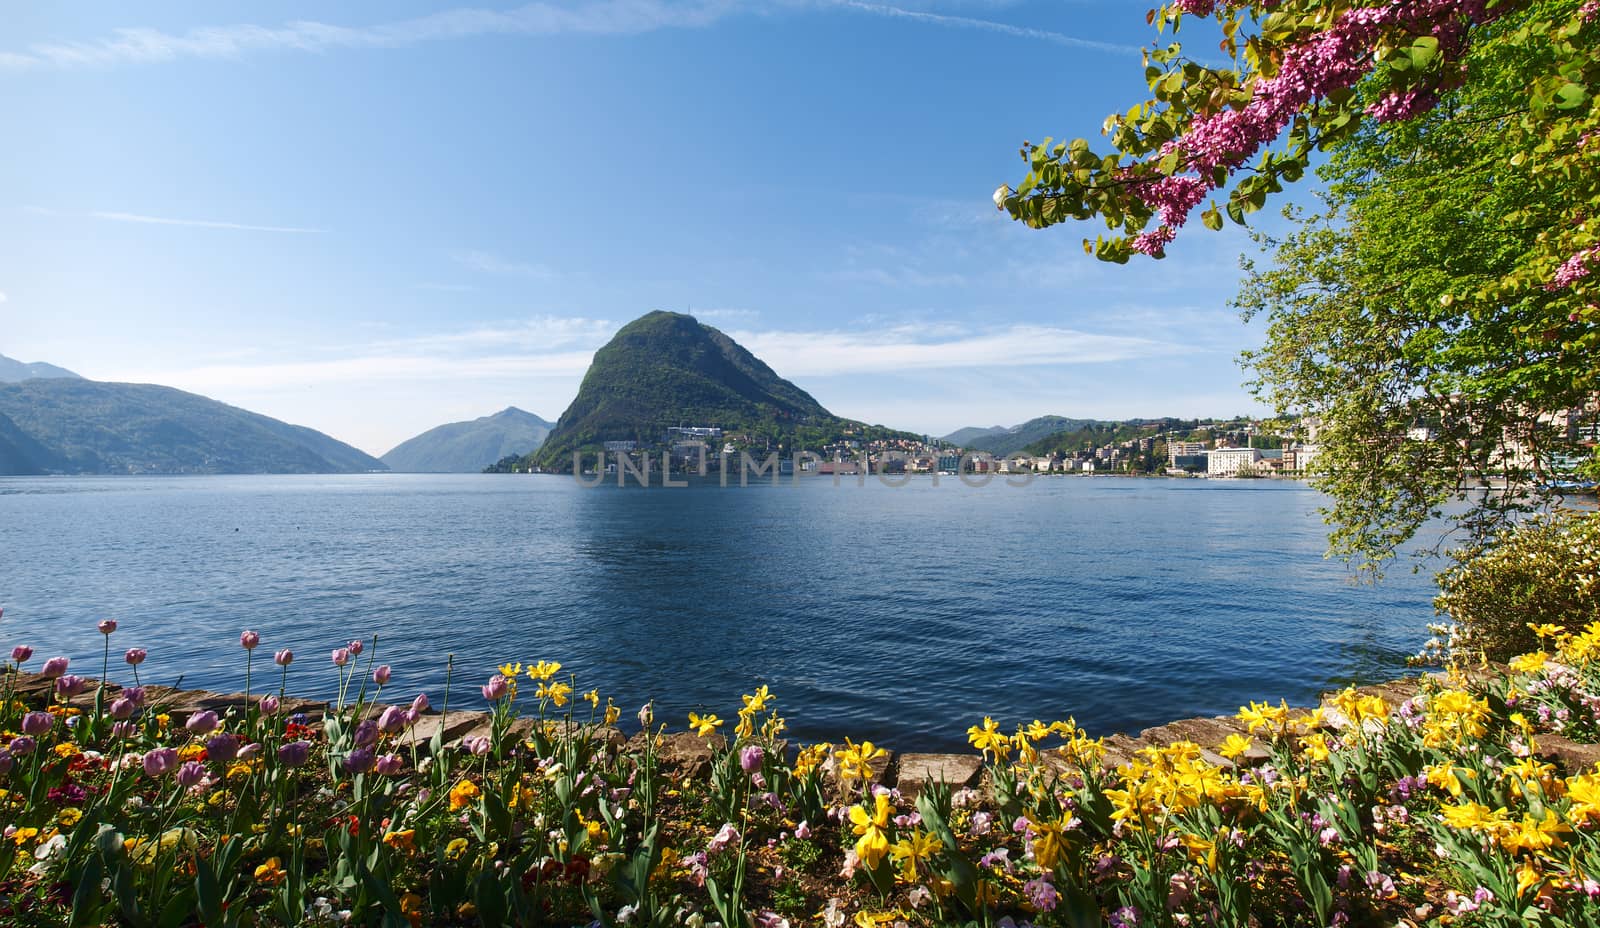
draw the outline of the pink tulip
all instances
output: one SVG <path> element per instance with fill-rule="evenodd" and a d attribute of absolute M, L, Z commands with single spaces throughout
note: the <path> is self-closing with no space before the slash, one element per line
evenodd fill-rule
<path fill-rule="evenodd" d="M 13 755 L 4 749 L 0 749 L 0 777 L 3 777 L 10 773 L 14 766 L 15 762 Z"/>
<path fill-rule="evenodd" d="M 21 724 L 21 730 L 24 734 L 38 736 L 51 730 L 55 723 L 55 716 L 47 712 L 39 711 L 34 711 L 26 714 L 23 718 Z"/>
<path fill-rule="evenodd" d="M 250 630 L 246 630 L 241 633 L 239 638 L 241 647 L 247 650 L 253 650 L 260 644 L 260 636 L 256 631 Z"/>
<path fill-rule="evenodd" d="M 743 770 L 747 773 L 755 773 L 761 770 L 764 757 L 764 750 L 759 745 L 748 745 L 740 751 L 740 763 Z"/>
<path fill-rule="evenodd" d="M 124 697 L 119 697 L 111 702 L 108 710 L 111 717 L 116 720 L 126 720 L 132 717 L 137 710 L 133 701 Z"/>
<path fill-rule="evenodd" d="M 386 685 L 390 680 L 392 673 L 390 665 L 380 665 L 373 670 L 373 681 L 379 686 Z"/>
<path fill-rule="evenodd" d="M 404 762 L 400 756 L 395 754 L 387 754 L 379 757 L 376 762 L 375 769 L 379 774 L 387 776 L 395 776 L 403 772 Z"/>
<path fill-rule="evenodd" d="M 137 733 L 138 729 L 137 724 L 131 721 L 124 720 L 114 721 L 111 729 L 111 733 L 114 738 L 122 739 L 131 737 Z"/>
<path fill-rule="evenodd" d="M 41 676 L 50 679 L 57 678 L 65 674 L 69 665 L 69 658 L 59 656 L 47 660 L 41 669 Z"/>
<path fill-rule="evenodd" d="M 286 649 L 275 652 L 274 659 L 275 663 L 281 666 L 287 666 L 293 662 L 294 655 L 291 650 Z"/>
<path fill-rule="evenodd" d="M 216 729 L 219 724 L 218 715 L 212 710 L 203 710 L 192 715 L 185 723 L 186 730 L 198 735 L 205 735 Z"/>
<path fill-rule="evenodd" d="M 126 651 L 125 656 L 125 662 L 131 666 L 137 666 L 143 663 L 147 657 L 147 650 L 140 648 L 131 648 Z"/>
<path fill-rule="evenodd" d="M 137 686 L 135 687 L 129 687 L 122 690 L 121 697 L 127 699 L 132 702 L 136 709 L 145 707 L 147 697 L 147 693 L 144 687 Z"/>
<path fill-rule="evenodd" d="M 69 674 L 57 678 L 55 685 L 58 695 L 65 699 L 69 699 L 83 693 L 88 687 L 88 681 L 80 676 Z"/>
<path fill-rule="evenodd" d="M 108 636 L 117 630 L 117 621 L 110 619 L 100 620 L 97 627 L 101 634 Z"/>
<path fill-rule="evenodd" d="M 33 656 L 33 648 L 22 645 L 18 645 L 13 648 L 12 653 L 12 659 L 19 665 L 28 661 Z"/>
<path fill-rule="evenodd" d="M 408 712 L 401 708 L 392 706 L 385 709 L 378 719 L 378 726 L 381 731 L 391 733 L 403 730 L 408 723 Z"/>
<path fill-rule="evenodd" d="M 348 643 L 346 647 L 352 656 L 359 657 L 364 649 L 364 644 L 359 640 L 353 640 Z"/>
<path fill-rule="evenodd" d="M 510 683 L 505 676 L 497 673 L 490 677 L 488 683 L 481 687 L 483 698 L 489 701 L 496 701 L 506 695 Z"/>
<path fill-rule="evenodd" d="M 332 650 L 331 655 L 332 663 L 336 666 L 341 667 L 345 666 L 349 663 L 351 656 L 350 652 L 346 647 Z"/>
<path fill-rule="evenodd" d="M 426 712 L 430 707 L 429 697 L 424 693 L 419 693 L 414 699 L 411 705 L 411 710 L 417 713 Z"/>
<path fill-rule="evenodd" d="M 206 768 L 201 764 L 194 761 L 183 763 L 176 773 L 176 779 L 179 786 L 186 789 L 204 785 L 206 778 Z"/>
<path fill-rule="evenodd" d="M 263 747 L 259 742 L 253 742 L 240 747 L 237 754 L 237 759 L 241 761 L 250 761 L 261 754 Z"/>
<path fill-rule="evenodd" d="M 178 764 L 178 752 L 171 748 L 162 748 L 152 750 L 143 755 L 142 764 L 145 774 L 153 778 L 159 777 L 174 770 Z"/>
<path fill-rule="evenodd" d="M 281 703 L 280 698 L 274 695 L 269 695 L 261 698 L 259 705 L 262 713 L 268 715 L 273 715 L 277 714 L 281 707 Z"/>

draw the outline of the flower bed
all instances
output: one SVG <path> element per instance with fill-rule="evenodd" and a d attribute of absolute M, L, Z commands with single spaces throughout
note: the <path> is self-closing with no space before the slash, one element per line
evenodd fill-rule
<path fill-rule="evenodd" d="M 1344 691 L 1310 712 L 1254 702 L 1228 723 L 1165 726 L 1169 744 L 1090 738 L 1069 721 L 1027 723 L 1008 731 L 988 718 L 968 729 L 984 764 L 914 754 L 894 758 L 870 742 L 793 746 L 768 688 L 746 695 L 729 719 L 691 714 L 689 732 L 667 733 L 648 705 L 637 713 L 643 733 L 627 740 L 614 728 L 621 711 L 554 663 L 507 664 L 480 686 L 488 714 L 432 713 L 427 696 L 385 705 L 396 681 L 358 641 L 332 652 L 340 697 L 327 707 L 290 698 L 291 652 L 276 652 L 270 691 L 218 698 L 137 685 L 142 650 L 127 651 L 128 687 L 78 678 L 59 657 L 26 674 L 33 653 L 19 646 L 0 686 L 0 923 L 25 925 L 580 924 L 767 926 L 977 924 L 1165 926 L 1212 925 L 1600 925 L 1600 631 L 1600 621 L 1578 636 L 1540 627 L 1547 648 L 1493 670 L 1442 675 L 1401 691 Z M 241 639 L 249 667 L 261 638 L 249 631 Z"/>

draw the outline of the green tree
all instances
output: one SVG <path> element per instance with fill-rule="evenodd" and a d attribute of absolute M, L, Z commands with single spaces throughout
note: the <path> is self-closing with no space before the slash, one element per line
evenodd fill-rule
<path fill-rule="evenodd" d="M 1475 539 L 1487 539 L 1512 511 L 1537 506 L 1551 461 L 1576 451 L 1557 412 L 1586 407 L 1600 388 L 1600 309 L 1590 263 L 1600 264 L 1600 3 L 1571 0 L 1406 0 L 1367 7 L 1343 0 L 1224 3 L 1183 0 L 1153 16 L 1176 31 L 1186 12 L 1215 15 L 1233 66 L 1215 70 L 1186 59 L 1177 43 L 1150 54 L 1147 75 L 1154 98 L 1107 122 L 1115 152 L 1096 156 L 1085 141 L 1023 148 L 1031 170 L 1021 187 L 997 192 L 998 205 L 1034 227 L 1099 214 L 1118 235 L 1085 245 L 1103 259 L 1125 262 L 1135 251 L 1161 258 L 1177 230 L 1208 196 L 1224 196 L 1201 212 L 1205 226 L 1220 228 L 1223 212 L 1238 222 L 1309 168 L 1324 150 L 1322 209 L 1302 214 L 1282 240 L 1259 238 L 1274 259 L 1265 267 L 1250 266 L 1238 303 L 1245 314 L 1268 319 L 1268 343 L 1247 357 L 1258 393 L 1286 413 L 1302 414 L 1319 423 L 1321 485 L 1331 493 L 1332 550 L 1363 567 L 1375 568 L 1453 497 L 1470 501 L 1460 520 Z M 1476 494 L 1468 488 L 1493 474 L 1511 484 L 1505 494 Z"/>

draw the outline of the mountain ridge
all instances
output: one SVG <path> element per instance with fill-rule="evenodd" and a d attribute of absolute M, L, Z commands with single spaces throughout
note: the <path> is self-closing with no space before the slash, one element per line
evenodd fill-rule
<path fill-rule="evenodd" d="M 23 362 L 0 354 L 0 383 L 12 383 L 25 381 L 31 379 L 83 379 L 80 375 L 61 367 L 43 362 Z"/>
<path fill-rule="evenodd" d="M 555 424 L 512 405 L 498 412 L 472 420 L 448 423 L 430 429 L 400 443 L 378 458 L 393 471 L 409 473 L 477 473 L 508 456 L 524 455 L 537 451 Z"/>
<path fill-rule="evenodd" d="M 0 473 L 125 474 L 352 473 L 386 469 L 382 462 L 323 433 L 169 387 L 149 384 L 110 383 L 77 378 L 36 378 L 0 386 Z"/>

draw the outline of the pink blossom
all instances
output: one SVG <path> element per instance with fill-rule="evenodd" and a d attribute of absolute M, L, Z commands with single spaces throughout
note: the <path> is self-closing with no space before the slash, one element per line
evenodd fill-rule
<path fill-rule="evenodd" d="M 88 681 L 82 677 L 71 674 L 67 674 L 56 679 L 55 686 L 57 694 L 66 700 L 79 695 L 88 688 Z"/>
<path fill-rule="evenodd" d="M 137 666 L 143 663 L 147 657 L 147 650 L 140 648 L 130 648 L 125 653 L 125 662 L 131 666 Z"/>
<path fill-rule="evenodd" d="M 342 667 L 347 665 L 351 658 L 351 653 L 346 647 L 332 650 L 331 655 L 332 662 L 335 666 Z"/>
<path fill-rule="evenodd" d="M 275 663 L 281 666 L 287 666 L 293 662 L 294 655 L 291 650 L 286 649 L 275 652 L 274 659 Z"/>
<path fill-rule="evenodd" d="M 398 754 L 387 754 L 379 757 L 375 765 L 376 772 L 382 775 L 391 776 L 399 775 L 404 769 L 404 761 Z"/>
<path fill-rule="evenodd" d="M 108 636 L 117 630 L 118 625 L 116 621 L 111 619 L 100 620 L 97 627 L 100 633 Z"/>
<path fill-rule="evenodd" d="M 373 680 L 379 687 L 387 684 L 391 678 L 392 672 L 390 665 L 380 665 L 373 670 Z"/>
<path fill-rule="evenodd" d="M 509 682 L 505 676 L 497 673 L 490 677 L 488 683 L 480 687 L 484 699 L 492 702 L 501 699 L 508 692 Z"/>
<path fill-rule="evenodd" d="M 197 735 L 205 735 L 216 729 L 219 724 L 218 715 L 212 710 L 202 710 L 189 717 L 185 724 L 186 729 Z"/>
<path fill-rule="evenodd" d="M 158 748 L 150 751 L 143 755 L 142 764 L 145 774 L 153 778 L 161 776 L 172 771 L 178 764 L 178 754 L 176 750 L 171 748 Z"/>
<path fill-rule="evenodd" d="M 274 695 L 268 695 L 261 698 L 259 705 L 260 711 L 266 715 L 275 715 L 281 709 L 281 701 L 279 697 Z"/>
<path fill-rule="evenodd" d="M 1600 254 L 1600 245 L 1577 252 L 1558 268 L 1550 282 L 1545 285 L 1546 291 L 1554 291 L 1566 288 L 1591 273 L 1590 261 Z"/>
<path fill-rule="evenodd" d="M 57 678 L 65 674 L 69 665 L 69 659 L 63 656 L 59 656 L 47 660 L 41 669 L 40 674 L 43 678 L 52 679 Z"/>
<path fill-rule="evenodd" d="M 347 644 L 346 648 L 352 656 L 359 657 L 364 649 L 364 645 L 362 641 L 358 640 L 352 640 Z"/>
<path fill-rule="evenodd" d="M 250 630 L 246 630 L 240 633 L 240 646 L 246 650 L 253 650 L 260 644 L 260 636 L 256 631 Z"/>
<path fill-rule="evenodd" d="M 43 734 L 51 730 L 55 723 L 55 718 L 51 713 L 40 711 L 33 711 L 24 715 L 21 724 L 21 730 L 24 734 L 35 736 Z"/>
<path fill-rule="evenodd" d="M 33 656 L 33 648 L 22 645 L 18 645 L 13 648 L 12 653 L 12 659 L 19 665 L 28 661 Z"/>

